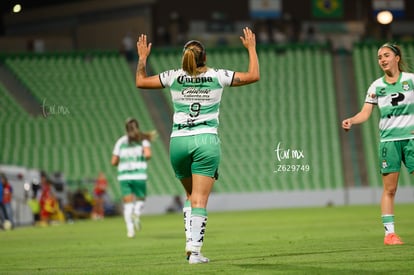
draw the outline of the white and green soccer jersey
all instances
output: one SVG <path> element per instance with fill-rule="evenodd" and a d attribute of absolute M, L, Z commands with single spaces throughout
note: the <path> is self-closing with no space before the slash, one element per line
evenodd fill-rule
<path fill-rule="evenodd" d="M 379 105 L 378 106 L 380 111 L 380 123 L 379 121 L 380 138 L 380 142 L 409 139 L 414 139 L 414 74 L 402 72 L 397 82 L 393 84 L 386 83 L 384 77 L 379 78 L 372 83 L 368 90 L 365 102 Z"/>
<path fill-rule="evenodd" d="M 143 154 L 143 147 L 150 147 L 150 142 L 147 140 L 143 140 L 142 143 L 134 142 L 128 143 L 128 137 L 125 135 L 118 139 L 114 147 L 112 154 L 119 157 L 118 170 L 118 180 L 147 180 L 147 162 Z"/>
<path fill-rule="evenodd" d="M 222 94 L 224 87 L 231 85 L 234 75 L 233 71 L 221 69 L 213 69 L 209 68 L 205 73 L 192 77 L 188 75 L 181 69 L 165 71 L 159 75 L 161 83 L 165 87 L 170 87 L 171 94 L 174 108 L 173 127 L 171 137 L 210 133 L 217 134 L 217 130 L 219 123 L 219 108 Z"/>

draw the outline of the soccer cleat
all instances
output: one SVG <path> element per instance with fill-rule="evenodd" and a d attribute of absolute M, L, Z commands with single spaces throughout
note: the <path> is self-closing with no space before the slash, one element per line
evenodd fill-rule
<path fill-rule="evenodd" d="M 132 229 L 132 231 L 128 231 L 127 233 L 127 237 L 130 238 L 134 238 L 135 237 L 135 233 Z"/>
<path fill-rule="evenodd" d="M 190 242 L 187 242 L 185 247 L 186 259 L 187 260 L 189 260 L 191 253 L 191 246 Z"/>
<path fill-rule="evenodd" d="M 191 254 L 189 260 L 189 264 L 197 264 L 208 263 L 209 261 L 209 259 L 205 257 L 201 254 L 195 255 L 196 254 Z"/>
<path fill-rule="evenodd" d="M 133 222 L 135 230 L 138 231 L 142 230 L 141 229 L 141 225 L 139 217 L 137 215 L 133 214 L 132 217 Z"/>
<path fill-rule="evenodd" d="M 404 244 L 398 235 L 394 233 L 389 233 L 391 234 L 387 234 L 384 239 L 384 244 L 387 245 L 400 245 Z"/>

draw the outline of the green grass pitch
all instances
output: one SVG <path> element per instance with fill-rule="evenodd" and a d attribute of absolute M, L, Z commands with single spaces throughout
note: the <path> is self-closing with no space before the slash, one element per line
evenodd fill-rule
<path fill-rule="evenodd" d="M 142 216 L 143 230 L 133 239 L 127 239 L 122 217 L 108 218 L 102 221 L 80 221 L 70 224 L 52 226 L 45 228 L 21 227 L 11 231 L 0 231 L 0 274 L 183 274 L 390 274 L 414 274 L 414 204 L 399 204 L 395 206 L 397 232 L 406 244 L 402 246 L 384 246 L 379 205 L 361 206 L 347 206 L 320 208 L 297 208 L 231 212 L 210 212 L 209 216 L 203 252 L 212 261 L 208 264 L 190 265 L 185 261 L 183 222 L 181 214 L 174 214 Z"/>

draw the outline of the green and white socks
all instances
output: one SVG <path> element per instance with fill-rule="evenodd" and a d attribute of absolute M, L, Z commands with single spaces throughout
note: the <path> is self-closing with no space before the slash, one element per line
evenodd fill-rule
<path fill-rule="evenodd" d="M 203 244 L 206 226 L 207 224 L 207 212 L 205 208 L 192 208 L 191 215 L 191 251 L 193 255 L 199 255 L 201 251 L 201 248 Z"/>
<path fill-rule="evenodd" d="M 136 200 L 134 204 L 133 215 L 134 215 L 138 218 L 140 218 L 142 213 L 142 209 L 143 211 L 145 201 L 143 200 Z"/>
<path fill-rule="evenodd" d="M 141 217 L 143 207 L 145 202 L 142 200 L 138 200 L 134 202 L 132 202 L 124 203 L 123 214 L 127 230 L 127 236 L 131 238 L 135 236 L 135 229 L 139 230 L 140 228 L 140 215 Z"/>
<path fill-rule="evenodd" d="M 186 240 L 186 252 L 190 252 L 196 255 L 200 254 L 201 248 L 203 244 L 206 226 L 207 224 L 207 212 L 205 208 L 191 208 L 191 204 L 188 200 L 184 203 L 183 212 L 184 224 Z"/>
<path fill-rule="evenodd" d="M 390 214 L 386 214 L 381 216 L 385 231 L 385 235 L 387 235 L 391 233 L 395 233 L 394 222 L 394 215 Z"/>
<path fill-rule="evenodd" d="M 192 251 L 191 250 L 191 202 L 188 200 L 186 200 L 184 204 L 183 211 L 184 225 L 186 240 L 186 252 Z"/>
<path fill-rule="evenodd" d="M 132 218 L 132 216 L 134 209 L 134 203 L 132 202 L 128 202 L 130 203 L 124 203 L 124 207 L 123 210 L 125 225 L 126 223 L 127 233 L 128 237 L 134 237 L 135 233 L 134 230 L 134 226 Z"/>

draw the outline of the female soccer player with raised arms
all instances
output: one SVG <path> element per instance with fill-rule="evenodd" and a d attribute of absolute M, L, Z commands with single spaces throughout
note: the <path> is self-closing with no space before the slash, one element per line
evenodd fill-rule
<path fill-rule="evenodd" d="M 256 51 L 256 43 L 255 34 L 247 27 L 243 29 L 244 35 L 240 37 L 242 44 L 248 50 L 249 63 L 247 72 L 236 72 L 224 69 L 214 69 L 206 66 L 206 50 L 201 42 L 194 40 L 189 41 L 184 45 L 182 60 L 182 67 L 178 69 L 165 71 L 157 75 L 147 76 L 146 69 L 147 59 L 151 51 L 152 44 L 147 42 L 147 37 L 144 33 L 138 37 L 137 48 L 139 58 L 136 76 L 136 87 L 146 89 L 157 89 L 169 87 L 172 98 L 174 109 L 173 123 L 170 144 L 170 160 L 176 176 L 181 182 L 186 191 L 188 199 L 183 209 L 187 241 L 186 250 L 190 264 L 206 263 L 210 260 L 201 254 L 201 248 L 203 244 L 207 220 L 207 202 L 214 183 L 217 178 L 221 152 L 219 139 L 217 135 L 219 110 L 221 98 L 224 87 L 229 86 L 242 86 L 258 81 L 260 77 L 258 57 Z"/>

